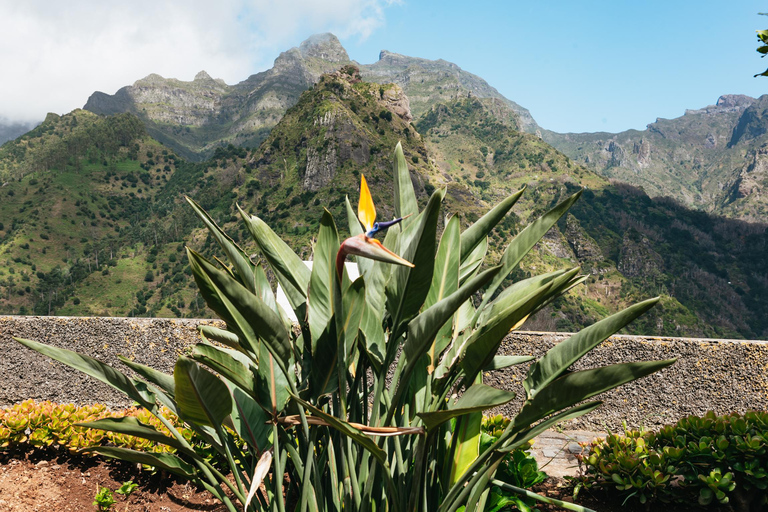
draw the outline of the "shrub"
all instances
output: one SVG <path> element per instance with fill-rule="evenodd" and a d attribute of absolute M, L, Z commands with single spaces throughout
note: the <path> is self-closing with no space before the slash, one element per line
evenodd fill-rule
<path fill-rule="evenodd" d="M 658 432 L 625 430 L 624 435 L 610 435 L 603 440 L 597 440 L 588 445 L 590 452 L 579 457 L 584 473 L 578 487 L 603 489 L 626 500 L 633 499 L 643 503 L 689 503 L 697 501 L 702 507 L 715 502 L 722 504 L 734 503 L 738 510 L 763 510 L 768 501 L 768 413 L 752 411 L 743 415 L 735 413 L 718 417 L 711 411 L 702 417 L 690 416 L 681 419 L 676 424 L 663 427 Z"/>
<path fill-rule="evenodd" d="M 259 217 L 239 213 L 300 322 L 294 327 L 276 300 L 265 271 L 192 200 L 188 201 L 230 262 L 220 266 L 188 248 L 191 270 L 204 302 L 226 322 L 228 330 L 200 326 L 204 341 L 178 359 L 172 376 L 122 358 L 141 378 L 133 378 L 88 356 L 26 340 L 16 341 L 112 385 L 152 413 L 171 432 L 170 436 L 125 420 L 101 420 L 89 423 L 92 428 L 144 437 L 177 448 L 177 454 L 149 454 L 110 447 L 94 447 L 88 451 L 154 466 L 183 476 L 208 489 L 233 512 L 237 500 L 244 510 L 285 510 L 287 500 L 301 510 L 483 511 L 493 487 L 576 510 L 573 505 L 533 494 L 502 480 L 497 470 L 505 457 L 554 424 L 586 414 L 601 405 L 590 397 L 673 364 L 674 360 L 625 363 L 579 371 L 568 371 L 581 357 L 656 303 L 653 298 L 598 322 L 554 347 L 530 367 L 524 383 L 525 403 L 501 434 L 480 452 L 481 412 L 509 402 L 516 394 L 481 383 L 485 373 L 533 360 L 528 356 L 496 355 L 504 337 L 532 314 L 584 279 L 574 267 L 500 286 L 520 261 L 580 196 L 579 191 L 526 227 L 511 241 L 498 264 L 483 268 L 489 232 L 500 222 L 524 191 L 510 195 L 461 234 L 458 215 L 447 221 L 438 245 L 436 237 L 445 189 L 435 190 L 421 213 L 401 146 L 395 152 L 394 222 L 376 223 L 373 202 L 363 178 L 357 216 L 347 199 L 346 210 L 351 237 L 341 242 L 332 215 L 325 209 L 314 248 L 312 271 Z M 206 439 L 229 463 L 233 479 L 218 474 L 158 412 L 159 403 L 178 413 L 188 427 Z M 352 282 L 344 269 L 347 256 L 355 254 L 361 276 Z M 389 227 L 383 243 L 371 237 Z M 483 292 L 477 305 L 469 299 Z"/>

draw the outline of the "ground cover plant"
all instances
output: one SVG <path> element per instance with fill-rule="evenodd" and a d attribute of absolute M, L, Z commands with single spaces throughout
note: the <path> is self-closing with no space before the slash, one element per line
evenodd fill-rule
<path fill-rule="evenodd" d="M 579 456 L 584 472 L 575 489 L 601 489 L 610 494 L 616 494 L 626 502 L 634 500 L 658 506 L 665 503 L 698 504 L 703 508 L 710 506 L 748 512 L 764 510 L 768 504 L 768 413 L 751 411 L 742 415 L 736 413 L 720 416 L 710 412 L 703 416 L 688 416 L 657 431 L 626 430 L 623 435 L 613 434 L 588 444 L 589 454 Z"/>
<path fill-rule="evenodd" d="M 176 449 L 168 445 L 144 438 L 116 432 L 89 428 L 87 423 L 104 419 L 130 417 L 141 423 L 148 425 L 165 435 L 170 435 L 164 424 L 144 408 L 131 408 L 119 411 L 112 411 L 102 404 L 78 406 L 71 404 L 59 404 L 48 401 L 38 402 L 31 399 L 0 410 L 0 448 L 7 449 L 26 446 L 40 448 L 55 446 L 74 452 L 80 450 L 109 444 L 115 446 L 145 452 L 162 452 L 175 453 Z M 198 455 L 221 466 L 221 461 L 216 451 L 191 429 L 185 427 L 183 421 L 167 408 L 162 407 L 156 412 L 164 417 L 194 449 Z"/>
<path fill-rule="evenodd" d="M 516 234 L 496 265 L 484 266 L 488 235 L 523 194 L 522 190 L 506 198 L 461 233 L 459 217 L 447 219 L 438 244 L 437 235 L 444 189 L 436 190 L 420 212 L 402 149 L 397 145 L 393 172 L 395 220 L 379 223 L 366 181 L 362 179 L 357 215 L 347 198 L 346 206 L 350 237 L 341 242 L 334 219 L 327 210 L 322 214 L 311 269 L 259 218 L 240 210 L 241 218 L 299 320 L 294 326 L 277 302 L 266 272 L 193 201 L 189 202 L 227 258 L 210 261 L 190 248 L 187 252 L 198 289 L 210 308 L 226 322 L 227 330 L 201 326 L 202 340 L 189 355 L 179 357 L 172 376 L 124 359 L 139 377 L 132 377 L 87 356 L 18 338 L 18 342 L 76 368 L 120 390 L 156 416 L 171 435 L 129 417 L 88 422 L 89 427 L 146 438 L 176 448 L 177 453 L 147 453 L 116 447 L 92 447 L 87 451 L 162 468 L 201 484 L 232 510 L 310 511 L 483 511 L 489 504 L 492 487 L 578 511 L 584 508 L 537 495 L 498 477 L 503 459 L 549 427 L 595 410 L 601 402 L 584 400 L 673 364 L 673 360 L 623 363 L 580 371 L 568 371 L 581 357 L 656 303 L 655 298 L 630 307 L 577 333 L 531 364 L 524 383 L 525 403 L 493 441 L 481 447 L 482 411 L 510 402 L 516 394 L 482 384 L 483 373 L 533 361 L 528 356 L 496 355 L 504 336 L 531 315 L 584 279 L 576 268 L 530 277 L 503 288 L 502 283 L 527 253 L 581 195 L 577 192 Z M 185 438 L 158 411 L 162 403 L 229 461 L 232 481 L 194 451 Z M 354 254 L 361 276 L 352 282 L 344 264 Z M 373 237 L 386 231 L 382 242 Z"/>

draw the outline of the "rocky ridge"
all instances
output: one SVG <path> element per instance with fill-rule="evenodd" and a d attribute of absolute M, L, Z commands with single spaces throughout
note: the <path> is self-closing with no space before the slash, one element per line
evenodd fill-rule
<path fill-rule="evenodd" d="M 699 109 L 687 110 L 683 116 L 673 119 L 658 118 L 643 131 L 631 130 L 615 134 L 603 133 L 560 134 L 544 130 L 541 134 L 545 140 L 572 158 L 605 177 L 624 181 L 641 187 L 653 197 L 670 196 L 690 206 L 708 211 L 746 220 L 765 220 L 768 216 L 768 202 L 759 193 L 759 188 L 747 170 L 755 159 L 758 149 L 768 141 L 768 95 L 757 99 L 742 95 L 722 95 L 715 104 Z"/>

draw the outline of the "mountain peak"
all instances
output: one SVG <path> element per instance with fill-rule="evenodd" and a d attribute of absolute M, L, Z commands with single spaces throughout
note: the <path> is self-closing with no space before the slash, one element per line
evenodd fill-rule
<path fill-rule="evenodd" d="M 727 94 L 719 97 L 715 106 L 727 108 L 747 107 L 756 101 L 755 98 L 748 96 L 740 94 Z"/>
<path fill-rule="evenodd" d="M 314 34 L 300 44 L 299 50 L 304 58 L 311 58 L 309 57 L 319 58 L 331 62 L 349 62 L 349 56 L 337 37 L 331 33 Z"/>
<path fill-rule="evenodd" d="M 194 81 L 213 81 L 213 79 L 206 71 L 202 70 L 196 74 L 194 78 Z"/>

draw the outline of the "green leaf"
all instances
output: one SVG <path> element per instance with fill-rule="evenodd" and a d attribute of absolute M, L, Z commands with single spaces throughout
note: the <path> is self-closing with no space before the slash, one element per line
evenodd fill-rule
<path fill-rule="evenodd" d="M 491 231 L 504 217 L 521 196 L 526 188 L 524 187 L 500 202 L 461 234 L 461 244 L 460 259 L 463 263 L 465 260 L 487 236 Z"/>
<path fill-rule="evenodd" d="M 457 402 L 445 410 L 441 410 L 433 412 L 420 412 L 416 414 L 423 419 L 424 424 L 428 431 L 433 429 L 439 426 L 445 422 L 455 417 L 474 412 L 480 412 L 484 410 L 502 405 L 512 400 L 515 396 L 514 392 L 497 389 L 480 383 L 475 383 L 467 389 Z"/>
<path fill-rule="evenodd" d="M 546 354 L 530 367 L 528 375 L 523 383 L 529 397 L 533 397 L 541 389 L 564 373 L 569 367 L 598 345 L 652 307 L 658 302 L 659 298 L 654 298 L 634 305 L 622 311 L 600 321 L 586 328 L 550 349 Z"/>
<path fill-rule="evenodd" d="M 483 309 L 493 296 L 500 285 L 507 276 L 533 247 L 573 204 L 581 196 L 581 190 L 560 203 L 530 224 L 513 239 L 503 254 L 501 261 L 503 268 L 485 292 L 479 310 Z"/>
<path fill-rule="evenodd" d="M 479 329 L 472 334 L 466 342 L 463 356 L 461 360 L 461 366 L 465 373 L 465 381 L 471 382 L 479 372 L 491 362 L 496 354 L 502 340 L 510 331 L 530 314 L 547 294 L 551 286 L 547 284 L 532 292 L 518 301 L 493 314 Z"/>
<path fill-rule="evenodd" d="M 235 327 L 247 337 L 251 338 L 249 350 L 256 352 L 259 343 L 255 338 L 257 333 L 259 339 L 265 343 L 270 351 L 278 361 L 285 374 L 291 363 L 292 351 L 290 338 L 279 316 L 258 297 L 250 292 L 244 287 L 216 268 L 201 256 L 189 249 L 190 261 L 193 266 L 193 273 L 204 275 L 209 280 L 215 292 L 225 304 L 235 324 L 229 327 Z"/>
<path fill-rule="evenodd" d="M 221 380 L 211 373 L 200 367 L 192 360 L 186 357 L 181 357 L 177 360 L 174 370 L 174 377 L 176 392 L 176 399 L 180 412 L 185 420 L 204 426 L 219 427 L 232 410 L 232 401 L 227 387 Z"/>
<path fill-rule="evenodd" d="M 238 246 L 236 242 L 223 231 L 203 208 L 197 203 L 189 197 L 185 196 L 186 201 L 191 205 L 195 213 L 204 223 L 212 236 L 218 243 L 227 256 L 234 268 L 234 272 L 241 284 L 242 284 L 253 293 L 257 293 L 253 273 L 254 265 L 247 254 Z"/>
<path fill-rule="evenodd" d="M 463 282 L 479 269 L 483 262 L 484 262 L 488 247 L 487 237 L 480 241 L 472 252 L 468 255 L 466 259 L 461 261 L 459 281 Z"/>
<path fill-rule="evenodd" d="M 385 347 L 386 339 L 382 325 L 381 310 L 376 310 L 370 302 L 366 299 L 365 308 L 361 321 L 360 326 L 363 336 L 363 340 L 365 344 L 365 350 L 376 372 L 378 372 L 385 359 Z M 367 291 L 369 286 L 366 286 L 366 296 L 368 296 Z"/>
<path fill-rule="evenodd" d="M 320 224 L 320 228 L 316 244 L 314 245 L 313 260 L 310 282 L 310 293 L 311 299 L 308 303 L 308 319 L 313 342 L 312 349 L 313 354 L 316 349 L 316 343 L 323 331 L 327 329 L 334 312 L 334 300 L 333 296 L 337 279 L 335 265 L 336 256 L 339 250 L 339 238 L 335 224 L 329 211 L 324 209 Z"/>
<path fill-rule="evenodd" d="M 478 290 L 497 275 L 502 267 L 498 266 L 487 270 L 473 279 L 451 294 L 423 312 L 408 324 L 408 334 L 403 349 L 404 354 L 409 364 L 413 364 L 429 350 L 436 334 L 446 321 L 451 318 L 461 305 Z"/>
<path fill-rule="evenodd" d="M 551 285 L 547 296 L 542 298 L 542 302 L 552 295 L 557 293 L 559 289 L 566 287 L 577 274 L 579 269 L 575 268 L 568 270 L 560 270 L 531 277 L 517 282 L 513 284 L 500 293 L 498 297 L 491 302 L 482 312 L 479 316 L 479 324 L 482 324 L 499 312 L 504 310 L 536 290 L 548 284 Z"/>
<path fill-rule="evenodd" d="M 283 240 L 269 228 L 263 220 L 255 216 L 250 216 L 237 206 L 253 238 L 274 272 L 292 307 L 296 311 L 300 311 L 305 304 L 311 273 L 299 256 L 297 256 Z M 299 319 L 304 316 L 296 314 Z"/>
<path fill-rule="evenodd" d="M 110 366 L 95 359 L 69 350 L 47 345 L 30 340 L 19 338 L 12 338 L 16 341 L 29 348 L 78 370 L 124 393 L 129 397 L 151 411 L 156 406 L 154 396 L 147 391 L 137 389 L 136 384 L 140 382 L 129 378 L 126 375 Z"/>
<path fill-rule="evenodd" d="M 551 414 L 571 406 L 598 394 L 653 373 L 672 364 L 677 360 L 667 360 L 616 364 L 598 368 L 565 374 L 539 390 L 535 396 L 527 401 L 515 419 L 515 423 L 522 425 L 531 424 Z"/>
<path fill-rule="evenodd" d="M 386 288 L 388 308 L 393 318 L 393 333 L 397 333 L 412 318 L 418 313 L 429 291 L 435 260 L 436 238 L 436 232 L 440 206 L 445 194 L 445 189 L 441 189 L 434 192 L 427 206 L 409 232 L 401 234 L 401 244 L 404 240 L 411 240 L 402 248 L 401 256 L 414 264 L 414 268 L 399 266 L 393 270 L 393 275 Z"/>
<path fill-rule="evenodd" d="M 78 423 L 75 425 L 133 436 L 169 446 L 188 454 L 192 453 L 180 442 L 175 438 L 167 436 L 153 427 L 140 422 L 136 417 L 132 416 L 117 418 L 106 418 L 88 422 Z"/>
<path fill-rule="evenodd" d="M 336 324 L 336 331 L 339 348 L 343 350 L 342 359 L 346 364 L 350 363 L 349 359 L 352 349 L 355 345 L 361 320 L 365 309 L 365 282 L 363 278 L 358 278 L 348 287 L 341 297 L 341 301 L 337 301 L 336 307 L 337 315 L 335 316 Z M 336 293 L 340 293 L 337 287 Z"/>
<path fill-rule="evenodd" d="M 124 448 L 100 446 L 98 447 L 87 448 L 79 451 L 85 453 L 96 453 L 108 457 L 136 463 L 144 464 L 168 471 L 186 478 L 192 478 L 197 476 L 195 467 L 176 456 L 168 453 L 152 453 L 142 452 Z"/>
<path fill-rule="evenodd" d="M 530 361 L 534 359 L 534 356 L 513 356 L 497 355 L 492 359 L 491 363 L 484 367 L 483 370 L 485 372 L 503 369 Z"/>
<path fill-rule="evenodd" d="M 404 217 L 418 214 L 418 205 L 410 175 L 400 142 L 398 142 L 394 152 L 393 174 L 395 183 L 394 198 L 395 211 L 396 217 Z M 411 219 L 406 219 L 402 222 L 407 226 Z"/>
<path fill-rule="evenodd" d="M 173 399 L 175 395 L 175 386 L 173 376 L 159 371 L 150 367 L 130 360 L 121 355 L 117 357 L 126 365 L 142 377 L 151 383 L 155 384 L 171 398 Z"/>
<path fill-rule="evenodd" d="M 209 367 L 253 396 L 255 396 L 255 382 L 252 370 L 232 354 L 209 344 L 197 343 L 193 349 L 190 358 Z"/>
<path fill-rule="evenodd" d="M 311 377 L 309 382 L 310 388 L 310 396 L 315 399 L 325 394 L 331 393 L 338 389 L 338 376 L 337 372 L 338 356 L 337 352 L 339 346 L 336 334 L 336 323 L 332 320 L 327 330 L 322 333 L 316 341 L 317 346 L 312 357 Z"/>
<path fill-rule="evenodd" d="M 498 452 L 507 453 L 519 448 L 551 427 L 557 424 L 574 419 L 589 413 L 598 408 L 604 402 L 600 401 L 591 401 L 593 402 L 584 403 L 558 413 L 538 423 L 533 427 L 524 432 L 521 432 L 514 436 L 511 442 L 504 442 L 504 447 L 498 448 Z M 523 426 L 519 426 L 510 433 L 517 433 Z"/>
<path fill-rule="evenodd" d="M 463 474 L 470 465 L 476 460 L 479 455 L 480 445 L 480 438 L 482 423 L 482 413 L 478 412 L 458 417 L 453 435 L 455 439 L 456 447 L 451 466 L 451 472 L 449 482 L 449 486 L 455 485 L 458 476 Z"/>
<path fill-rule="evenodd" d="M 270 438 L 272 431 L 271 426 L 268 422 L 269 418 L 262 406 L 244 391 L 238 387 L 234 387 L 231 391 L 234 406 L 231 415 L 233 426 L 240 437 L 250 446 L 256 449 L 257 453 L 265 450 L 271 445 Z"/>
<path fill-rule="evenodd" d="M 288 381 L 284 373 L 279 367 L 276 360 L 263 343 L 260 349 L 258 370 L 260 381 L 259 389 L 260 393 L 259 399 L 260 403 L 269 404 L 272 415 L 277 415 L 278 411 L 281 411 L 289 398 L 288 392 L 290 388 Z"/>
<path fill-rule="evenodd" d="M 329 424 L 330 427 L 340 432 L 371 453 L 380 463 L 386 467 L 386 453 L 380 448 L 367 436 L 361 431 L 353 427 L 346 422 L 328 414 L 306 402 L 297 396 L 291 394 L 291 398 L 299 404 L 307 409 L 311 414 L 320 418 Z"/>
<path fill-rule="evenodd" d="M 426 310 L 438 302 L 456 291 L 459 287 L 459 269 L 460 265 L 459 250 L 460 242 L 459 217 L 455 214 L 448 222 L 441 238 L 437 252 L 431 286 L 424 303 L 423 309 Z M 430 359 L 429 374 L 437 366 L 439 354 L 450 344 L 452 326 L 450 321 L 446 321 L 436 334 L 435 339 L 427 353 Z"/>
<path fill-rule="evenodd" d="M 198 326 L 198 330 L 204 339 L 215 341 L 223 344 L 231 348 L 240 349 L 241 345 L 239 338 L 236 334 L 226 330 L 211 326 L 203 325 Z"/>

